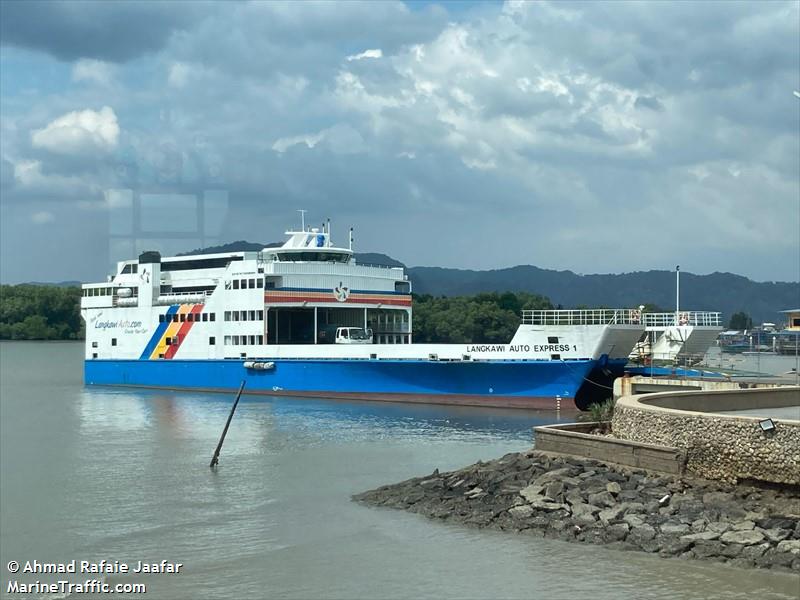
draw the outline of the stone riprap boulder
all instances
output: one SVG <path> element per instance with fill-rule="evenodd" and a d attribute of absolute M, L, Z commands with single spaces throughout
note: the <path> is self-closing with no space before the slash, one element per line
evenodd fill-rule
<path fill-rule="evenodd" d="M 495 461 L 481 462 L 453 472 L 432 474 L 358 494 L 352 499 L 368 505 L 405 509 L 432 518 L 562 540 L 611 545 L 617 548 L 644 551 L 667 557 L 695 558 L 730 563 L 735 566 L 800 570 L 800 489 L 789 487 L 760 487 L 694 479 L 681 479 L 606 465 L 592 460 L 550 455 L 532 451 L 509 454 Z"/>

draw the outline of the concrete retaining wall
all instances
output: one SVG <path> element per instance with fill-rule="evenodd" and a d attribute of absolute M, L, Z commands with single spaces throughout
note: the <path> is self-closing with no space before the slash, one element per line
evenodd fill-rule
<path fill-rule="evenodd" d="M 777 378 L 770 378 L 765 381 L 759 381 L 752 378 L 747 379 L 727 380 L 687 378 L 656 376 L 639 376 L 630 377 L 625 376 L 614 379 L 613 397 L 617 399 L 624 396 L 671 391 L 703 390 L 707 391 L 728 390 L 736 390 L 754 388 L 773 388 L 792 384 Z"/>
<path fill-rule="evenodd" d="M 535 446 L 537 450 L 590 458 L 606 462 L 676 475 L 683 474 L 686 459 L 685 452 L 675 447 L 667 447 L 588 434 L 598 424 L 594 423 L 577 423 L 575 424 L 544 426 L 534 428 L 535 434 Z"/>
<path fill-rule="evenodd" d="M 800 485 L 800 421 L 773 419 L 776 425 L 775 431 L 764 432 L 759 425 L 759 417 L 723 415 L 702 411 L 791 406 L 800 404 L 800 387 L 715 391 L 673 392 L 622 397 L 616 404 L 612 427 L 615 437 L 626 440 L 661 444 L 682 449 L 686 452 L 686 471 L 705 478 L 731 481 L 746 479 Z"/>

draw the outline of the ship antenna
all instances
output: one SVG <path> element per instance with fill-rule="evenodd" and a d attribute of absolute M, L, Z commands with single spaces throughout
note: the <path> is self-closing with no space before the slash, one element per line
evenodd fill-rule
<path fill-rule="evenodd" d="M 297 210 L 301 215 L 301 230 L 305 232 L 305 213 L 308 212 L 306 209 L 299 209 Z"/>
<path fill-rule="evenodd" d="M 353 227 L 350 228 L 349 243 L 349 248 L 352 252 L 353 238 Z"/>

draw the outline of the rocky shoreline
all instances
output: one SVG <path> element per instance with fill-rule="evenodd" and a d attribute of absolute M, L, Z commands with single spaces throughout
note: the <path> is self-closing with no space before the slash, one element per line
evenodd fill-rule
<path fill-rule="evenodd" d="M 768 487 L 664 476 L 621 467 L 613 467 L 596 461 L 533 451 L 509 454 L 494 461 L 477 463 L 457 471 L 433 474 L 354 495 L 353 500 L 369 505 L 404 509 L 435 519 L 562 540 L 609 545 L 615 548 L 657 553 L 663 556 L 724 562 L 741 567 L 772 568 L 800 572 L 800 489 L 784 487 Z"/>

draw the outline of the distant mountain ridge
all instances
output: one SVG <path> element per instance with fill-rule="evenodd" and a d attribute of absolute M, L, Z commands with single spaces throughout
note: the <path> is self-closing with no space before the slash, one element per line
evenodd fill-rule
<path fill-rule="evenodd" d="M 579 275 L 573 272 L 544 269 L 529 265 L 520 265 L 507 268 L 482 271 L 435 267 L 406 267 L 415 293 L 439 296 L 471 295 L 482 292 L 530 292 L 546 296 L 556 305 L 598 307 L 635 307 L 641 304 L 654 304 L 667 310 L 675 308 L 675 272 L 659 270 L 616 274 Z M 733 313 L 743 311 L 749 314 L 755 323 L 773 322 L 783 326 L 783 317 L 778 312 L 800 306 L 800 282 L 756 282 L 739 275 L 717 272 L 705 276 L 681 272 L 681 306 L 688 310 L 722 311 L 725 324 Z M 194 250 L 180 255 L 252 251 L 282 245 L 278 243 L 253 243 L 242 240 L 227 244 Z M 358 263 L 405 267 L 404 263 L 381 253 L 354 253 Z M 81 285 L 72 281 L 57 283 L 36 283 L 36 285 L 55 286 Z"/>
<path fill-rule="evenodd" d="M 538 293 L 549 297 L 552 302 L 566 307 L 585 306 L 632 307 L 649 303 L 668 309 L 675 309 L 675 272 L 659 270 L 616 274 L 579 275 L 569 271 L 548 270 L 532 266 L 516 266 L 510 268 L 486 271 L 461 270 L 435 267 L 414 267 L 407 269 L 415 292 L 450 296 L 492 291 L 524 291 Z M 718 272 L 707 275 L 698 275 L 681 271 L 681 307 L 688 310 L 721 311 L 725 324 L 732 314 L 741 311 L 748 313 L 756 323 L 771 322 L 782 324 L 782 317 L 778 312 L 800 305 L 800 282 L 756 282 L 739 275 Z"/>

